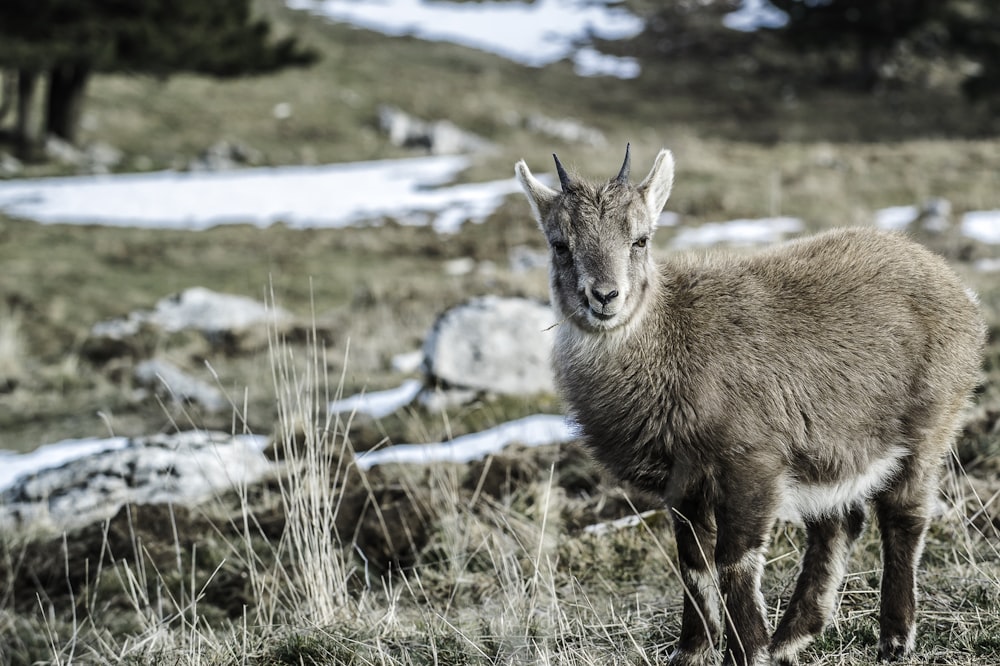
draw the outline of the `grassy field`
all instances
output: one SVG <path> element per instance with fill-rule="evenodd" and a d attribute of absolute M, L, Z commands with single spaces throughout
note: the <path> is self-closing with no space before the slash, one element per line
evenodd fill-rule
<path fill-rule="evenodd" d="M 399 384 L 391 356 L 418 348 L 424 333 L 442 309 L 478 294 L 546 296 L 545 272 L 512 272 L 508 255 L 514 246 L 544 247 L 524 200 L 513 196 L 487 221 L 446 237 L 388 220 L 378 227 L 326 231 L 240 225 L 188 232 L 36 224 L 0 217 L 0 448 L 25 450 L 66 437 L 146 434 L 182 427 L 232 428 L 234 421 L 275 438 L 289 463 L 288 473 L 198 507 L 134 506 L 106 524 L 63 535 L 4 535 L 0 541 L 0 663 L 261 664 L 642 664 L 663 662 L 677 635 L 681 597 L 668 521 L 655 512 L 640 526 L 593 536 L 584 527 L 655 508 L 655 502 L 623 491 L 605 479 L 576 444 L 510 451 L 467 466 L 385 467 L 362 473 L 350 464 L 353 451 L 398 441 L 435 441 L 538 411 L 559 410 L 554 397 L 483 398 L 438 414 L 412 408 L 379 421 L 329 422 L 322 412 L 326 391 L 376 390 Z M 651 34 L 608 48 L 649 58 L 638 80 L 578 79 L 567 62 L 537 71 L 458 46 L 382 36 L 290 13 L 276 0 L 261 0 L 258 6 L 285 30 L 299 31 L 324 57 L 315 67 L 256 79 L 98 77 L 90 90 L 82 139 L 106 141 L 125 151 L 127 168 L 161 168 L 186 161 L 221 138 L 246 142 L 273 165 L 404 156 L 378 132 L 376 106 L 389 103 L 428 119 L 447 118 L 490 139 L 499 149 L 478 158 L 463 179 L 502 179 L 522 156 L 537 174 L 550 171 L 552 150 L 583 175 L 606 178 L 616 173 L 626 141 L 632 141 L 634 172 L 645 172 L 660 146 L 673 148 L 679 165 L 670 209 L 686 224 L 782 214 L 801 217 L 810 230 L 871 222 L 876 209 L 945 196 L 955 213 L 1000 207 L 1000 140 L 988 109 L 968 106 L 947 83 L 889 87 L 871 96 L 821 90 L 810 83 L 806 62 L 783 67 L 767 43 L 748 44 L 690 16 L 694 47 L 657 56 L 663 35 Z M 973 269 L 975 259 L 1000 257 L 1000 249 L 947 233 L 924 237 L 980 295 L 991 330 L 982 386 L 944 483 L 942 511 L 928 540 L 920 583 L 922 599 L 915 663 L 988 664 L 1000 662 L 1000 540 L 996 505 L 1000 481 L 1000 279 Z M 151 306 L 162 297 L 193 285 L 275 301 L 319 334 L 231 348 L 185 334 L 151 341 L 158 353 L 208 380 L 207 360 L 228 392 L 241 397 L 239 414 L 208 415 L 135 397 L 130 358 L 104 363 L 87 356 L 86 337 L 92 323 Z M 877 530 L 871 525 L 853 555 L 835 624 L 804 657 L 811 664 L 861 664 L 874 659 L 879 572 Z M 764 584 L 770 615 L 777 618 L 789 595 L 804 537 L 796 527 L 781 524 L 775 531 Z M 575 118 L 606 133 L 607 146 L 573 145 L 541 137 L 511 119 L 530 113 Z M 495 270 L 447 276 L 444 262 L 464 257 L 494 264 Z M 664 260 L 676 228 L 663 228 L 654 243 Z M 291 103 L 291 119 L 275 121 L 273 106 Z M 763 64 L 748 69 L 746 48 Z"/>

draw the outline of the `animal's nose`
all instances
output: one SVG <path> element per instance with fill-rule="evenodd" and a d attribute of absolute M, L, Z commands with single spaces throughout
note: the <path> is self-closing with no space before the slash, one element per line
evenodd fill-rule
<path fill-rule="evenodd" d="M 617 289 L 604 290 L 594 287 L 592 291 L 593 296 L 603 305 L 607 305 L 609 302 L 618 297 L 619 293 Z"/>

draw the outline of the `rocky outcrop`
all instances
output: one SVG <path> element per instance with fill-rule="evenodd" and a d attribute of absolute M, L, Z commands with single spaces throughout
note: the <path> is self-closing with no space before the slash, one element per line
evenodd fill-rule
<path fill-rule="evenodd" d="M 30 525 L 34 529 L 68 530 L 113 517 L 125 503 L 146 504 L 170 503 L 197 504 L 222 491 L 257 481 L 273 470 L 273 463 L 262 454 L 266 439 L 255 436 L 236 436 L 198 431 L 191 431 L 168 435 L 102 440 L 110 449 L 100 450 L 57 466 L 39 470 L 17 479 L 9 486 L 0 491 L 0 532 Z M 95 444 L 84 440 L 81 445 Z"/>
<path fill-rule="evenodd" d="M 557 319 L 549 306 L 529 299 L 488 296 L 474 299 L 444 312 L 433 326 L 424 343 L 424 368 L 429 384 L 451 389 L 465 389 L 480 392 L 520 395 L 555 392 L 549 359 Z"/>

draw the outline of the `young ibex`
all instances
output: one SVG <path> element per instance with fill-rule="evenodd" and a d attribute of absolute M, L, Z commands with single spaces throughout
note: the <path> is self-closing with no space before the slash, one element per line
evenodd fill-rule
<path fill-rule="evenodd" d="M 558 387 L 592 455 L 619 478 L 664 498 L 672 512 L 685 595 L 679 640 L 671 664 L 710 664 L 725 624 L 726 664 L 791 664 L 831 617 L 851 544 L 863 530 L 866 502 L 872 502 L 880 524 L 883 553 L 879 656 L 895 660 L 912 651 L 915 632 L 915 574 L 943 462 L 977 378 L 985 329 L 974 300 L 942 259 L 900 235 L 859 228 L 837 230 L 771 248 L 753 255 L 676 256 L 659 268 L 651 257 L 650 239 L 673 184 L 672 153 L 661 150 L 649 175 L 636 186 L 629 182 L 629 150 L 618 176 L 604 184 L 590 184 L 569 176 L 556 157 L 561 192 L 546 187 L 520 160 L 515 171 L 550 247 L 550 290 L 560 324 L 552 357 Z M 778 514 L 796 513 L 808 529 L 800 576 L 783 617 L 770 639 L 760 583 L 769 534 Z"/>

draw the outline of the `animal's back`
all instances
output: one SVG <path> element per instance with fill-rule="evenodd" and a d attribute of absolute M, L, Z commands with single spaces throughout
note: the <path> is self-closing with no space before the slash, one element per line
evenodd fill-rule
<path fill-rule="evenodd" d="M 926 447 L 946 449 L 948 436 L 928 437 L 929 432 L 953 423 L 976 383 L 984 328 L 976 306 L 945 261 L 901 235 L 862 229 L 846 229 L 783 245 L 759 255 L 740 259 L 719 285 L 719 309 L 708 317 L 729 334 L 708 338 L 731 346 L 706 352 L 719 355 L 703 378 L 729 435 L 769 454 L 777 442 L 787 464 L 802 481 L 825 482 L 853 478 L 892 456 L 934 455 Z M 753 295 L 741 303 L 726 298 L 728 290 L 749 290 Z"/>

